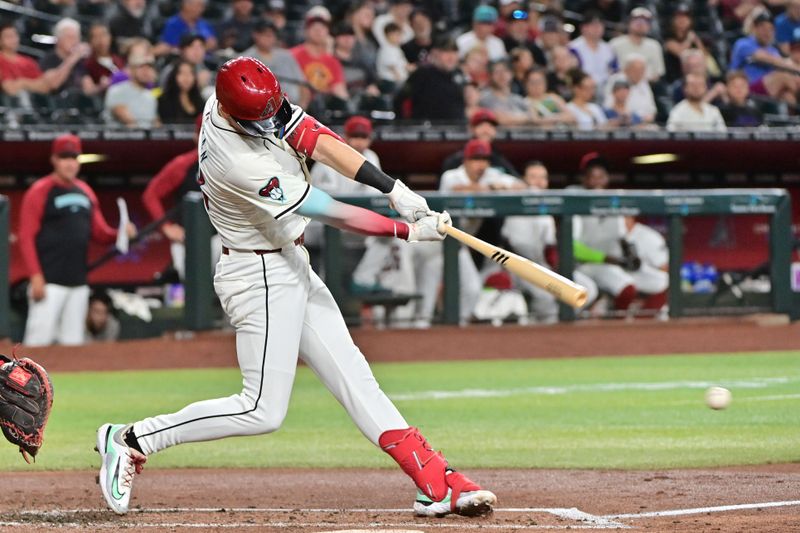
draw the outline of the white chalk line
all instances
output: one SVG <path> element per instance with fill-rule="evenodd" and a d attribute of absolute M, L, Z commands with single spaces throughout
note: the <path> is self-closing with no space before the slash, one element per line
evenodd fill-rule
<path fill-rule="evenodd" d="M 800 399 L 800 394 L 786 394 L 782 395 L 778 395 L 756 396 L 745 396 L 737 399 L 737 401 L 776 401 L 791 400 Z"/>
<path fill-rule="evenodd" d="M 772 508 L 790 506 L 800 506 L 800 500 L 792 500 L 790 501 L 781 501 L 745 504 L 728 505 L 711 507 L 658 511 L 639 513 L 608 515 L 601 517 L 608 519 L 631 519 L 661 517 L 677 516 L 723 512 L 764 508 Z"/>
<path fill-rule="evenodd" d="M 189 528 L 212 529 L 276 528 L 287 528 L 292 529 L 357 527 L 361 529 L 378 528 L 396 528 L 400 527 L 432 529 L 477 530 L 489 531 L 494 530 L 541 530 L 610 529 L 627 528 L 628 526 L 614 526 L 574 524 L 568 525 L 559 525 L 487 524 L 434 524 L 413 522 L 397 523 L 385 523 L 375 522 L 366 524 L 357 522 L 350 523 L 334 522 L 292 522 L 270 522 L 256 523 L 250 522 L 221 524 L 217 523 L 150 523 L 116 522 L 101 523 L 93 522 L 64 522 L 49 524 L 22 522 L 0 522 L 0 527 L 29 527 L 76 528 L 109 529 L 130 528 L 134 530 L 148 528 L 179 529 Z"/>
<path fill-rule="evenodd" d="M 703 389 L 713 386 L 723 386 L 735 389 L 758 389 L 800 381 L 798 377 L 765 377 L 742 380 L 728 379 L 713 381 L 678 381 L 656 382 L 633 382 L 578 384 L 555 386 L 541 386 L 501 389 L 467 389 L 447 391 L 439 390 L 432 390 L 407 393 L 388 394 L 392 400 L 399 401 L 424 400 L 437 400 L 467 398 L 505 397 L 519 395 L 560 395 L 572 393 L 593 392 L 616 392 L 633 390 L 640 391 L 662 391 L 680 389 Z"/>

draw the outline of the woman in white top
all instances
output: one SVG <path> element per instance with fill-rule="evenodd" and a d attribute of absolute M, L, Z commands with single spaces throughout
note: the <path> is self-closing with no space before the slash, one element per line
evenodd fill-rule
<path fill-rule="evenodd" d="M 607 118 L 601 107 L 593 102 L 596 91 L 596 83 L 589 75 L 582 71 L 576 70 L 571 73 L 574 97 L 571 102 L 567 104 L 567 109 L 575 118 L 579 130 L 589 130 L 604 129 L 607 125 Z"/>

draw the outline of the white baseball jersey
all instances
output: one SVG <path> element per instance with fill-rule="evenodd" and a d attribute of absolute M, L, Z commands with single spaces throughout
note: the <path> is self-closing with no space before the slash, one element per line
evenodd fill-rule
<path fill-rule="evenodd" d="M 590 247 L 601 251 L 606 254 L 617 256 L 621 255 L 620 239 L 626 236 L 627 230 L 624 217 L 619 215 L 603 216 L 595 216 L 573 216 L 573 235 L 575 239 Z"/>
<path fill-rule="evenodd" d="M 520 180 L 493 167 L 489 167 L 478 180 L 477 183 L 491 188 L 510 188 L 520 183 Z M 456 187 L 469 185 L 473 183 L 467 174 L 464 165 L 458 167 L 447 171 L 442 174 L 440 182 L 439 191 L 444 193 L 453 192 Z M 467 232 L 473 234 L 479 229 L 482 222 L 481 218 L 463 218 L 458 221 L 462 229 Z"/>
<path fill-rule="evenodd" d="M 353 195 L 364 194 L 377 195 L 380 193 L 374 188 L 369 186 L 348 178 L 329 166 L 321 163 L 315 163 L 310 172 L 311 182 L 313 186 L 323 190 L 332 196 L 341 195 Z M 362 154 L 365 159 L 380 169 L 381 167 L 379 159 L 376 153 L 370 149 L 366 149 Z"/>
<path fill-rule="evenodd" d="M 556 236 L 555 223 L 552 216 L 511 216 L 506 218 L 500 234 L 506 238 L 514 250 L 520 255 L 542 265 L 547 265 L 544 253 L 546 246 L 556 245 Z"/>
<path fill-rule="evenodd" d="M 293 214 L 310 192 L 311 186 L 308 180 L 304 157 L 293 149 L 286 141 L 272 137 L 265 139 L 239 135 L 219 113 L 216 97 L 212 95 L 206 103 L 198 146 L 201 189 L 204 195 L 210 221 L 217 230 L 224 245 L 233 250 L 276 249 L 291 243 L 302 234 L 309 219 Z M 305 112 L 297 106 L 292 105 L 292 116 L 286 128 L 285 139 L 303 119 Z"/>
<path fill-rule="evenodd" d="M 632 243 L 635 247 L 637 254 L 643 263 L 659 269 L 667 267 L 669 260 L 669 251 L 664 237 L 656 230 L 644 224 L 635 223 L 627 236 L 627 240 Z"/>

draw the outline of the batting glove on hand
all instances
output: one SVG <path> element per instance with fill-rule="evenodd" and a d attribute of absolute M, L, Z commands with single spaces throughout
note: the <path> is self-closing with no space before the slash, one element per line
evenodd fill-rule
<path fill-rule="evenodd" d="M 387 194 L 391 207 L 405 220 L 412 223 L 434 213 L 428 206 L 427 202 L 423 197 L 409 189 L 401 180 L 396 180 L 393 189 Z"/>
<path fill-rule="evenodd" d="M 446 236 L 443 230 L 445 225 L 451 225 L 452 221 L 450 216 L 447 212 L 437 213 L 433 212 L 433 214 L 427 216 L 415 222 L 409 224 L 409 234 L 407 240 L 408 242 L 427 241 L 442 241 Z"/>

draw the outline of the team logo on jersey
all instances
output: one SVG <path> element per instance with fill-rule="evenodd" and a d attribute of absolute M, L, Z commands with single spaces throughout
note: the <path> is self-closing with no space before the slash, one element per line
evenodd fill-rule
<path fill-rule="evenodd" d="M 272 177 L 264 187 L 259 190 L 259 195 L 263 197 L 267 197 L 273 200 L 278 201 L 282 203 L 286 201 L 283 190 L 277 177 Z"/>

